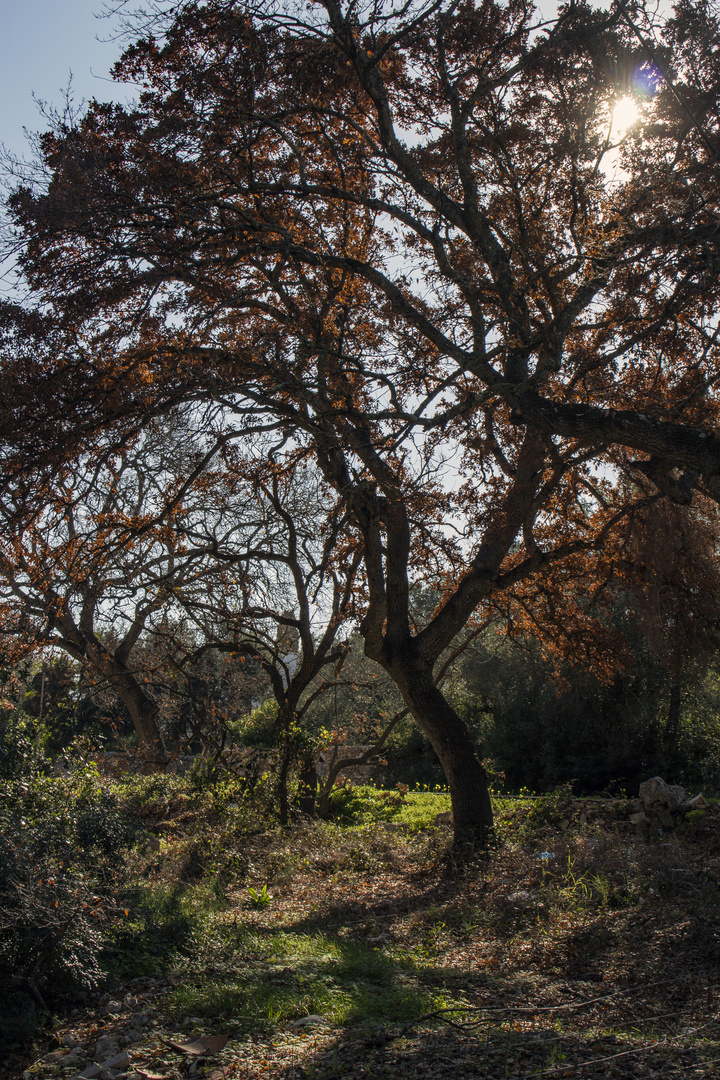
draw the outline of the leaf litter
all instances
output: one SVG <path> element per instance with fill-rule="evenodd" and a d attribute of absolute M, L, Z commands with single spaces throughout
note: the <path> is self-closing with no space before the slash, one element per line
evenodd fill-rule
<path fill-rule="evenodd" d="M 719 815 L 713 811 L 702 828 L 653 845 L 615 825 L 558 836 L 511 836 L 490 861 L 452 876 L 441 856 L 444 836 L 355 829 L 352 859 L 348 865 L 346 837 L 334 847 L 326 831 L 307 829 L 289 839 L 305 857 L 274 877 L 272 906 L 262 910 L 247 907 L 245 881 L 229 888 L 223 926 L 242 929 L 235 952 L 211 941 L 193 955 L 177 958 L 142 1003 L 154 1009 L 153 1021 L 131 1047 L 128 1080 L 162 1080 L 186 1076 L 330 1080 L 334 1078 L 472 1076 L 482 1080 L 516 1077 L 678 1078 L 714 1076 L 720 1059 L 720 982 Z M 231 977 L 241 985 L 271 986 L 282 1006 L 274 1017 L 233 1008 L 192 1018 L 205 1032 L 190 1038 L 177 1035 L 179 994 L 201 994 L 208 983 L 224 984 Z M 342 965 L 356 959 L 353 978 L 361 983 L 364 968 L 375 971 L 374 998 L 387 1006 L 384 1016 L 372 1011 L 372 998 L 359 994 L 333 1016 L 309 1007 L 326 982 L 341 1001 L 347 995 Z M 133 1018 L 123 1014 L 95 1022 L 91 1012 L 55 1032 L 89 1046 L 98 1033 L 120 1035 Z M 70 1069 L 39 1059 L 27 1078 L 71 1077 Z M 258 840 L 254 870 L 281 859 Z M 309 960 L 301 954 L 308 941 L 321 943 Z M 519 905 L 508 898 L 520 891 L 532 899 Z M 555 858 L 537 857 L 539 841 Z M 417 1006 L 411 1016 L 402 1013 L 408 1002 Z M 324 1021 L 302 1026 L 303 1016 Z"/>

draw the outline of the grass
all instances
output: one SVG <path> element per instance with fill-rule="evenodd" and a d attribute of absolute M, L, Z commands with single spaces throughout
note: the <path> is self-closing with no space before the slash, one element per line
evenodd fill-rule
<path fill-rule="evenodd" d="M 240 930 L 230 949 L 226 937 L 225 960 L 221 977 L 207 978 L 199 971 L 197 981 L 186 981 L 169 995 L 167 1005 L 177 1020 L 186 1015 L 209 1017 L 247 1033 L 289 1023 L 305 1016 L 318 1014 L 334 1026 L 381 1022 L 401 1023 L 442 1004 L 442 996 L 429 987 L 427 978 L 408 956 L 395 956 L 337 935 L 297 933 L 282 931 L 261 934 Z"/>
<path fill-rule="evenodd" d="M 445 791 L 409 791 L 401 784 L 398 789 L 386 791 L 367 785 L 352 785 L 337 790 L 332 797 L 331 805 L 334 819 L 344 826 L 384 823 L 404 826 L 411 831 L 427 828 L 432 824 L 437 814 L 449 811 L 451 807 L 449 794 Z"/>
<path fill-rule="evenodd" d="M 625 1054 L 666 1076 L 703 1075 L 704 1061 L 720 1054 L 714 993 L 720 937 L 720 899 L 708 865 L 720 868 L 719 813 L 714 807 L 687 820 L 674 837 L 648 844 L 626 821 L 629 803 L 583 803 L 560 791 L 543 799 L 504 799 L 496 804 L 501 845 L 490 861 L 459 876 L 448 876 L 445 855 L 449 832 L 431 823 L 450 806 L 447 793 L 349 788 L 336 795 L 336 821 L 301 823 L 288 830 L 262 824 L 262 814 L 228 785 L 215 793 L 174 782 L 136 784 L 125 792 L 146 829 L 126 865 L 128 916 L 116 921 L 107 956 L 117 987 L 149 974 L 166 980 L 157 1019 L 165 1038 L 192 1030 L 232 1034 L 220 1061 L 248 1078 L 283 1076 L 301 1060 L 307 1077 L 406 1076 L 474 1075 L 480 1054 L 491 1080 Z M 325 1027 L 298 1028 L 293 1025 L 311 1015 L 322 1016 Z M 626 1080 L 625 1057 L 602 1074 Z"/>

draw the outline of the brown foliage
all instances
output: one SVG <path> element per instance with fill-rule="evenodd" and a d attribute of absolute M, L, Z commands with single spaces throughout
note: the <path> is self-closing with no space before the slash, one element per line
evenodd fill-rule
<path fill-rule="evenodd" d="M 661 43 L 651 48 L 645 7 L 572 5 L 540 28 L 533 9 L 519 2 L 356 9 L 327 0 L 302 13 L 221 2 L 184 5 L 128 49 L 117 75 L 136 80 L 143 93 L 132 108 L 93 104 L 77 123 L 48 132 L 43 143 L 46 185 L 19 187 L 10 200 L 23 269 L 38 308 L 54 312 L 49 339 L 14 311 L 7 314 L 8 376 L 30 385 L 6 419 L 8 474 L 23 478 L 29 461 L 49 467 L 97 427 L 119 440 L 145 417 L 177 404 L 213 400 L 238 439 L 249 429 L 275 431 L 277 457 L 312 454 L 363 559 L 362 628 L 367 653 L 386 668 L 442 760 L 453 792 L 456 825 L 491 820 L 483 776 L 464 728 L 437 689 L 432 668 L 479 606 L 566 561 L 573 574 L 655 490 L 677 503 L 720 496 L 720 439 L 717 435 L 717 225 L 718 25 L 709 5 L 682 4 L 660 27 Z M 619 147 L 625 178 L 612 182 L 604 175 L 613 100 L 649 75 L 656 90 L 643 123 Z M 444 599 L 425 626 L 411 628 L 408 597 L 414 580 L 429 580 Z"/>

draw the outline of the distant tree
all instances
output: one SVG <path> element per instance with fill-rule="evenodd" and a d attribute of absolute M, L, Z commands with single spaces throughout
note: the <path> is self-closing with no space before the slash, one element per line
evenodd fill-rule
<path fill-rule="evenodd" d="M 0 537 L 0 608 L 6 652 L 17 657 L 50 647 L 60 648 L 85 667 L 98 692 L 106 685 L 126 707 L 138 737 L 140 753 L 149 769 L 164 768 L 168 758 L 159 722 L 159 707 L 151 685 L 158 672 L 138 661 L 151 655 L 143 647 L 145 637 L 167 625 L 168 610 L 176 606 L 183 589 L 208 588 L 209 579 L 222 573 L 225 588 L 233 568 L 219 567 L 209 548 L 190 548 L 183 533 L 183 522 L 191 515 L 208 514 L 207 465 L 223 443 L 212 442 L 202 452 L 182 450 L 189 433 L 176 416 L 174 423 L 152 425 L 119 451 L 100 445 L 73 463 L 68 463 L 28 500 L 22 487 L 7 485 L 0 503 L 3 528 Z M 156 652 L 153 662 L 163 669 L 164 657 Z"/>
<path fill-rule="evenodd" d="M 210 551 L 219 565 L 231 564 L 239 578 L 238 587 L 178 591 L 177 598 L 187 630 L 198 646 L 187 654 L 191 661 L 208 652 L 224 652 L 252 662 L 265 676 L 278 709 L 273 734 L 279 752 L 278 783 L 279 814 L 282 824 L 289 822 L 289 776 L 299 757 L 304 760 L 302 788 L 313 785 L 312 739 L 305 719 L 320 696 L 336 685 L 336 679 L 348 650 L 345 630 L 356 611 L 355 588 L 361 559 L 347 536 L 348 514 L 338 513 L 334 497 L 314 468 L 294 466 L 287 476 L 270 455 L 233 462 L 235 479 L 242 473 L 245 499 L 242 542 L 228 526 L 235 516 L 224 509 L 196 517 L 187 524 L 185 536 L 194 549 Z M 312 809 L 312 791 L 300 791 L 300 803 L 306 809 Z"/>
<path fill-rule="evenodd" d="M 720 522 L 714 508 L 650 505 L 638 515 L 628 538 L 624 576 L 627 587 L 632 590 L 639 619 L 638 626 L 644 646 L 668 676 L 668 697 L 664 736 L 668 748 L 676 748 L 680 729 L 682 694 L 687 679 L 702 673 L 717 655 L 720 638 Z"/>

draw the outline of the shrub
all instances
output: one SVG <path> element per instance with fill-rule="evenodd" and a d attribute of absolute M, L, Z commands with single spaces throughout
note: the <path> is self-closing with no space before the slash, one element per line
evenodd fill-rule
<path fill-rule="evenodd" d="M 0 1033 L 12 1038 L 17 1016 L 46 1013 L 67 994 L 98 984 L 102 974 L 98 958 L 107 926 L 119 913 L 113 890 L 118 856 L 134 839 L 135 829 L 111 795 L 101 789 L 96 770 L 85 765 L 67 780 L 39 774 L 7 776 L 0 780 L 0 1013 L 9 1029 Z"/>

